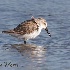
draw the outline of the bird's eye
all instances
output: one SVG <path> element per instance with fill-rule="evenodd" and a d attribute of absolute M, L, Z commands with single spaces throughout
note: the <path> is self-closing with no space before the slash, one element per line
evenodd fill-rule
<path fill-rule="evenodd" d="M 46 25 L 45 22 L 44 25 Z"/>

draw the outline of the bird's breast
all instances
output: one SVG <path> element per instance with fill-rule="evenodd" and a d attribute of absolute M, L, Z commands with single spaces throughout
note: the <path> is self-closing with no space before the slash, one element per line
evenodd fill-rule
<path fill-rule="evenodd" d="M 26 34 L 21 37 L 25 39 L 26 39 L 26 40 L 35 38 L 36 37 L 40 34 L 41 30 L 41 29 L 37 30 L 36 30 L 29 34 Z"/>

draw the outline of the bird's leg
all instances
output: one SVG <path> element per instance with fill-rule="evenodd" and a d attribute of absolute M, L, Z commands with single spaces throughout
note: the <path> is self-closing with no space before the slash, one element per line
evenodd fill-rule
<path fill-rule="evenodd" d="M 24 44 L 26 44 L 26 41 L 24 39 Z"/>

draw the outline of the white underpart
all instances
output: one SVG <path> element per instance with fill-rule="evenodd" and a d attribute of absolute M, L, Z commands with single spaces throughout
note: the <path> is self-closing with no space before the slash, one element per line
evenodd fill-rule
<path fill-rule="evenodd" d="M 20 38 L 22 38 L 26 40 L 31 39 L 33 39 L 39 35 L 41 31 L 41 29 L 37 30 L 35 30 L 35 31 L 29 34 L 26 34 L 19 37 Z"/>

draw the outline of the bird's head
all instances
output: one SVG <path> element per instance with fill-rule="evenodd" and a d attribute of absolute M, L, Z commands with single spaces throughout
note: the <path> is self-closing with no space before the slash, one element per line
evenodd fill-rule
<path fill-rule="evenodd" d="M 41 29 L 45 29 L 51 38 L 51 34 L 48 32 L 47 23 L 45 19 L 40 17 L 41 18 L 34 18 L 32 15 L 32 20 L 33 18 L 38 25 L 38 27 L 39 25 Z"/>

